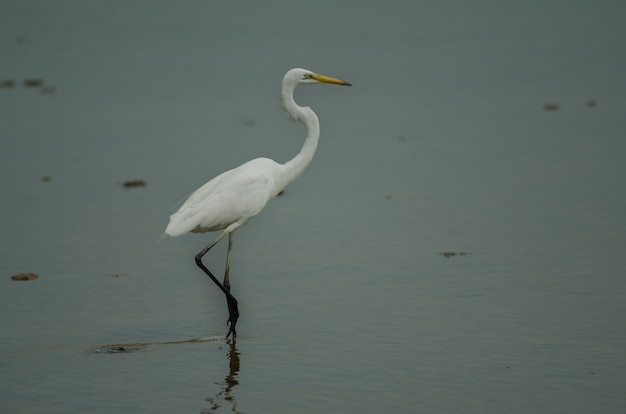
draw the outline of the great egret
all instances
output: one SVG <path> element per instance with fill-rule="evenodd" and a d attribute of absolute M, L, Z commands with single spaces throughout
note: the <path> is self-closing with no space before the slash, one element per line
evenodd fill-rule
<path fill-rule="evenodd" d="M 282 81 L 281 96 L 283 108 L 292 119 L 302 122 L 307 130 L 307 136 L 299 153 L 284 165 L 267 158 L 256 158 L 217 176 L 192 193 L 179 210 L 170 216 L 170 220 L 165 232 L 168 236 L 175 237 L 191 231 L 198 233 L 223 230 L 213 241 L 195 256 L 196 263 L 226 295 L 229 314 L 229 330 L 226 336 L 236 337 L 236 324 L 239 316 L 237 300 L 230 292 L 229 272 L 233 238 L 235 230 L 262 210 L 266 204 L 289 184 L 302 174 L 313 158 L 319 139 L 319 119 L 311 108 L 298 106 L 293 99 L 293 91 L 297 86 L 305 84 L 325 83 L 351 86 L 347 82 L 315 73 L 301 68 L 288 70 Z M 202 257 L 227 234 L 229 239 L 224 280 L 221 284 L 202 262 Z"/>

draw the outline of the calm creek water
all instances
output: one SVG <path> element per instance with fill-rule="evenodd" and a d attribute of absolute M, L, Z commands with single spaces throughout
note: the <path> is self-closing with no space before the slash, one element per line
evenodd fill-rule
<path fill-rule="evenodd" d="M 505 5 L 495 2 L 277 2 L 274 6 L 248 1 L 218 5 L 211 2 L 76 2 L 3 1 L 0 10 L 0 185 L 2 189 L 0 253 L 0 412 L 173 413 L 573 413 L 622 413 L 626 404 L 626 300 L 626 162 L 626 60 L 623 51 L 625 5 L 579 1 Z M 302 126 L 285 120 L 277 93 L 283 72 L 297 65 L 352 82 L 355 87 L 311 86 L 297 90 L 296 100 L 317 110 L 323 130 L 317 155 L 304 175 L 236 234 L 231 279 L 241 312 L 236 343 L 225 341 L 227 311 L 224 297 L 194 264 L 193 257 L 213 235 L 191 235 L 158 241 L 176 202 L 218 173 L 260 155 L 284 162 L 298 152 L 304 137 Z M 220 274 L 225 263 L 225 242 L 207 256 L 208 266 Z M 11 281 L 12 274 L 38 273 L 36 281 Z"/>

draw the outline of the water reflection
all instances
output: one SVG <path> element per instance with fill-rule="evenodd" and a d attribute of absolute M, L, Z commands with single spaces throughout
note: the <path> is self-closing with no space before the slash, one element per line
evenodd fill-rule
<path fill-rule="evenodd" d="M 229 346 L 228 358 L 229 362 L 229 371 L 223 381 L 215 383 L 224 387 L 217 393 L 215 397 L 210 397 L 206 399 L 212 405 L 209 409 L 201 411 L 204 413 L 216 413 L 222 405 L 222 401 L 226 401 L 230 402 L 232 406 L 231 411 L 235 413 L 243 413 L 236 408 L 238 403 L 232 392 L 235 386 L 239 384 L 237 379 L 240 366 L 240 355 L 236 348 L 236 339 L 232 339 L 227 342 Z"/>
<path fill-rule="evenodd" d="M 207 409 L 200 412 L 206 414 L 217 413 L 222 406 L 224 401 L 229 402 L 232 406 L 230 411 L 241 414 L 237 407 L 238 403 L 232 392 L 235 386 L 239 384 L 238 379 L 238 375 L 240 368 L 240 353 L 237 351 L 235 338 L 226 341 L 228 348 L 227 356 L 229 363 L 229 367 L 228 372 L 223 381 L 216 382 L 214 383 L 221 386 L 220 391 L 213 397 L 205 398 L 212 405 Z M 202 342 L 207 342 L 222 341 L 224 337 L 222 336 L 196 338 L 185 340 L 145 343 L 134 343 L 112 344 L 97 346 L 91 350 L 95 353 L 116 354 L 143 351 L 152 346 L 165 345 L 186 344 Z"/>

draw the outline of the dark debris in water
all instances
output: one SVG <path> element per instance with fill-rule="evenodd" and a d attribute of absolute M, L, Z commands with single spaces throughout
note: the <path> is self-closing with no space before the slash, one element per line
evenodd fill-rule
<path fill-rule="evenodd" d="M 48 95 L 54 94 L 56 91 L 56 87 L 51 85 L 46 85 L 44 79 L 40 78 L 27 78 L 22 80 L 21 84 L 24 88 L 33 89 L 40 89 L 41 94 Z M 19 82 L 14 79 L 5 79 L 0 82 L 0 89 L 11 89 L 18 86 Z"/>
<path fill-rule="evenodd" d="M 447 258 L 449 258 L 457 256 L 468 256 L 472 254 L 469 252 L 461 252 L 447 251 L 443 251 L 445 252 L 440 252 L 439 255 L 441 255 Z"/>
<path fill-rule="evenodd" d="M 21 274 L 14 275 L 10 278 L 14 281 L 28 281 L 35 280 L 39 278 L 39 275 L 34 273 L 19 273 Z"/>
<path fill-rule="evenodd" d="M 138 343 L 136 344 L 121 344 L 109 345 L 97 348 L 95 351 L 97 353 L 106 353 L 110 354 L 125 353 L 141 351 L 148 347 L 148 344 L 142 344 Z"/>
<path fill-rule="evenodd" d="M 91 352 L 97 353 L 110 354 L 129 353 L 147 350 L 150 346 L 159 345 L 170 345 L 185 344 L 207 342 L 220 342 L 227 339 L 223 336 L 216 336 L 214 337 L 205 337 L 182 340 L 174 341 L 157 342 L 149 343 L 139 343 L 117 344 L 102 345 L 94 348 Z"/>
<path fill-rule="evenodd" d="M 39 78 L 33 78 L 29 79 L 25 79 L 23 82 L 23 86 L 27 88 L 38 88 L 42 87 L 44 83 L 43 79 Z"/>
<path fill-rule="evenodd" d="M 0 88 L 13 88 L 16 84 L 16 82 L 14 80 L 10 79 L 6 79 L 0 82 Z"/>
<path fill-rule="evenodd" d="M 139 179 L 137 180 L 130 180 L 126 181 L 121 185 L 125 188 L 131 188 L 144 187 L 148 184 L 143 180 Z"/>
<path fill-rule="evenodd" d="M 549 111 L 557 111 L 560 109 L 560 105 L 556 103 L 548 103 L 544 104 L 544 110 Z"/>
<path fill-rule="evenodd" d="M 553 112 L 558 111 L 561 109 L 561 105 L 557 103 L 552 102 L 550 103 L 545 103 L 542 108 L 546 111 Z M 583 103 L 588 108 L 594 108 L 597 106 L 597 102 L 593 99 L 589 99 Z"/>
<path fill-rule="evenodd" d="M 244 118 L 242 122 L 243 125 L 249 127 L 253 127 L 256 125 L 256 121 L 254 119 L 248 118 Z"/>
<path fill-rule="evenodd" d="M 53 94 L 56 92 L 56 88 L 53 86 L 45 86 L 40 89 L 40 90 L 42 94 Z"/>

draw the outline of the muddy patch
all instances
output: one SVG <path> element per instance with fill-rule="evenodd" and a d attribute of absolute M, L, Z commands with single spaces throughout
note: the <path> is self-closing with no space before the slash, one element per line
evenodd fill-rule
<path fill-rule="evenodd" d="M 39 278 L 39 275 L 34 273 L 22 273 L 11 276 L 12 281 L 28 281 L 35 280 Z"/>
<path fill-rule="evenodd" d="M 113 344 L 98 346 L 90 350 L 94 353 L 114 354 L 138 352 L 147 350 L 152 347 L 167 345 L 174 345 L 195 343 L 208 342 L 227 342 L 226 338 L 223 336 L 213 336 L 209 337 L 203 337 L 184 340 L 159 342 L 142 343 Z"/>

